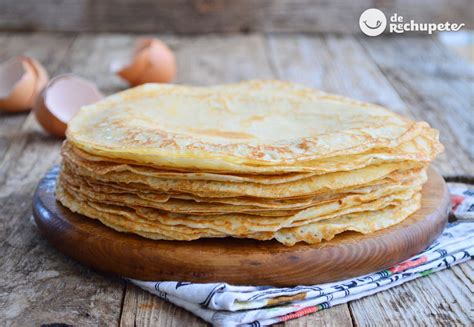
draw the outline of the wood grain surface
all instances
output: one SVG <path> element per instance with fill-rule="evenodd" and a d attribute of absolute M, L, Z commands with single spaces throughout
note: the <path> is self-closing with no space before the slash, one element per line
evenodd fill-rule
<path fill-rule="evenodd" d="M 274 241 L 262 241 L 227 238 L 221 239 L 206 239 L 191 241 L 158 241 L 148 239 L 132 234 L 118 232 L 94 220 L 72 212 L 55 200 L 55 191 L 59 167 L 55 166 L 40 182 L 33 198 L 33 213 L 37 226 L 44 235 L 58 250 L 80 262 L 97 270 L 118 276 L 150 281 L 175 280 L 194 282 L 224 282 L 236 285 L 262 285 L 283 286 L 312 285 L 346 279 L 385 269 L 411 257 L 427 247 L 443 230 L 448 218 L 449 197 L 445 182 L 434 169 L 429 169 L 427 182 L 423 187 L 421 209 L 397 225 L 367 235 L 353 232 L 342 233 L 330 241 L 312 245 L 301 243 L 288 247 Z"/>
<path fill-rule="evenodd" d="M 178 59 L 178 82 L 206 85 L 252 78 L 277 78 L 299 82 L 363 100 L 378 102 L 412 117 L 425 120 L 441 131 L 441 139 L 447 150 L 433 164 L 443 176 L 472 175 L 474 162 L 471 145 L 465 136 L 472 135 L 474 96 L 474 67 L 433 38 L 414 36 L 409 37 L 371 38 L 336 35 L 286 34 L 251 34 L 209 35 L 196 37 L 156 34 L 171 46 Z M 0 113 L 0 254 L 0 322 L 10 326 L 22 326 L 50 324 L 125 326 L 206 326 L 204 322 L 187 312 L 118 279 L 103 276 L 61 255 L 39 234 L 36 226 L 31 221 L 31 203 L 34 190 L 42 176 L 58 161 L 61 140 L 45 135 L 31 114 L 10 115 Z M 474 260 L 459 265 L 371 296 L 278 325 L 293 326 L 465 326 L 472 325 L 472 295 L 474 291 Z M 96 82 L 106 94 L 124 89 L 126 84 L 108 71 L 111 58 L 124 54 L 139 35 L 117 34 L 0 33 L 0 61 L 21 53 L 34 56 L 45 65 L 50 75 L 73 72 Z"/>
<path fill-rule="evenodd" d="M 100 1 L 88 0 L 21 0 L 1 0 L 0 5 L 0 29 L 17 31 L 104 32 L 181 33 L 185 34 L 208 33 L 253 32 L 257 31 L 272 32 L 323 32 L 360 34 L 358 22 L 360 14 L 366 9 L 375 7 L 384 11 L 387 16 L 397 13 L 405 17 L 407 22 L 412 19 L 421 23 L 442 23 L 446 22 L 467 24 L 465 28 L 470 28 L 474 25 L 472 1 L 468 0 L 368 0 L 346 1 L 306 0 L 131 0 L 104 0 Z"/>

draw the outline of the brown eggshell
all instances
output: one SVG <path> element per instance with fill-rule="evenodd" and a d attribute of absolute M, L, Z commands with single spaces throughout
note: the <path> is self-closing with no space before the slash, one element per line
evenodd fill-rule
<path fill-rule="evenodd" d="M 135 48 L 134 55 L 130 63 L 118 71 L 117 74 L 134 86 L 140 85 L 146 83 L 168 83 L 172 81 L 176 74 L 176 62 L 174 54 L 166 44 L 157 39 L 148 38 L 138 39 Z"/>
<path fill-rule="evenodd" d="M 27 57 L 19 57 L 13 58 L 1 64 L 0 65 L 0 110 L 11 112 L 18 112 L 30 110 L 34 104 L 37 85 L 38 76 L 34 67 L 29 62 Z"/>
<path fill-rule="evenodd" d="M 67 124 L 61 121 L 53 115 L 45 105 L 44 94 L 42 91 L 38 97 L 38 98 L 34 108 L 34 112 L 37 120 L 44 130 L 48 132 L 48 133 L 57 137 L 64 138 L 67 127 Z"/>
<path fill-rule="evenodd" d="M 98 101 L 103 98 L 102 94 L 93 83 L 80 77 L 69 74 L 67 75 L 61 75 L 54 78 L 50 81 L 40 94 L 36 103 L 34 111 L 36 117 L 41 126 L 49 133 L 55 136 L 63 138 L 67 128 L 67 124 L 74 115 L 78 112 L 81 107 Z"/>
<path fill-rule="evenodd" d="M 151 82 L 162 83 L 166 83 L 171 82 L 174 78 L 176 74 L 176 62 L 174 54 L 168 46 L 159 40 L 153 40 L 149 46 L 149 66 L 145 70 L 141 76 L 139 80 L 141 84 Z"/>

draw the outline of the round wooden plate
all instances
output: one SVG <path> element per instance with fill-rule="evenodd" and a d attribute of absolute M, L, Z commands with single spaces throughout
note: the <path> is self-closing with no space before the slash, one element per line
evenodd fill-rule
<path fill-rule="evenodd" d="M 197 282 L 224 282 L 241 285 L 272 285 L 276 286 L 307 285 L 340 280 L 369 273 L 387 268 L 412 256 L 424 249 L 441 233 L 447 221 L 449 200 L 446 184 L 440 175 L 433 169 L 429 169 L 429 179 L 423 189 L 422 209 L 395 226 L 368 235 L 352 232 L 347 232 L 336 236 L 333 240 L 314 245 L 298 244 L 292 247 L 287 247 L 274 241 L 259 241 L 227 238 L 223 239 L 207 239 L 188 242 L 178 241 L 154 241 L 131 234 L 117 232 L 96 221 L 71 212 L 55 200 L 54 192 L 58 168 L 54 167 L 39 183 L 34 197 L 33 210 L 36 223 L 47 239 L 60 251 L 84 264 L 101 271 L 135 279 L 160 281 L 165 280 Z"/>

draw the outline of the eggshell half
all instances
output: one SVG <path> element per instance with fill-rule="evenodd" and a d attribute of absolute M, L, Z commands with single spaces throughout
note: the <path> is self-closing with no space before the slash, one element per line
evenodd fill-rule
<path fill-rule="evenodd" d="M 166 83 L 171 82 L 174 78 L 176 74 L 176 62 L 175 57 L 173 53 L 169 47 L 161 41 L 154 39 L 149 44 L 149 52 L 148 56 L 150 65 L 144 70 L 143 74 L 139 77 L 140 84 L 151 82 L 162 83 Z"/>
<path fill-rule="evenodd" d="M 98 89 L 95 84 L 83 78 L 69 74 L 58 76 L 52 79 L 43 90 L 38 98 L 34 111 L 37 119 L 41 126 L 49 133 L 58 137 L 64 137 L 67 128 L 67 124 L 82 106 L 96 102 L 103 98 L 103 94 Z"/>
<path fill-rule="evenodd" d="M 34 103 L 37 86 L 37 82 L 38 76 L 34 68 L 25 57 L 16 57 L 0 64 L 0 110 L 11 112 L 18 112 L 30 110 Z"/>
<path fill-rule="evenodd" d="M 115 68 L 118 75 L 129 82 L 132 87 L 146 83 L 168 83 L 172 81 L 176 74 L 176 59 L 171 49 L 164 43 L 157 39 L 147 38 L 143 38 L 138 40 L 135 46 L 134 54 L 130 62 L 120 69 Z"/>

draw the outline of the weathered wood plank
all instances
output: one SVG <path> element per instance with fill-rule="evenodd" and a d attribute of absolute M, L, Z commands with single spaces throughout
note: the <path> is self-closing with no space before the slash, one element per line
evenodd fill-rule
<path fill-rule="evenodd" d="M 388 15 L 395 13 L 406 16 L 406 22 L 410 19 L 425 23 L 442 23 L 447 21 L 466 24 L 468 28 L 473 26 L 472 2 L 468 0 L 423 0 L 419 1 L 393 0 L 326 1 L 322 0 L 244 0 L 237 1 L 225 0 L 178 0 L 138 0 L 134 1 L 122 0 L 95 1 L 85 0 L 68 1 L 64 0 L 45 0 L 41 1 L 29 0 L 18 1 L 12 0 L 3 0 L 0 4 L 0 29 L 33 31 L 31 30 L 91 32 L 154 32 L 199 33 L 250 31 L 281 32 L 331 32 L 360 34 L 358 20 L 361 13 L 366 9 L 374 7 L 382 9 Z"/>
<path fill-rule="evenodd" d="M 60 67 L 61 73 L 73 73 L 88 79 L 97 84 L 98 88 L 107 95 L 124 89 L 128 87 L 127 83 L 119 78 L 116 74 L 112 73 L 110 66 L 114 60 L 127 57 L 131 54 L 136 37 L 131 35 L 117 34 L 85 34 L 77 37 L 74 43 L 71 47 L 68 60 L 63 62 Z"/>
<path fill-rule="evenodd" d="M 265 49 L 264 43 L 259 35 L 255 34 L 239 35 L 220 36 L 216 35 L 192 37 L 178 38 L 173 42 L 170 38 L 168 42 L 176 52 L 177 60 L 179 62 L 176 82 L 197 85 L 208 85 L 235 82 L 247 79 L 264 78 L 272 78 L 273 74 L 264 53 Z"/>
<path fill-rule="evenodd" d="M 474 119 L 472 113 L 474 102 L 472 90 L 474 89 L 473 68 L 431 39 L 425 38 L 404 38 L 391 41 L 366 40 L 362 42 L 381 70 L 397 91 L 405 103 L 410 106 L 416 118 L 426 120 L 441 131 L 441 140 L 446 146 L 445 158 L 452 163 L 450 170 L 447 165 L 440 168 L 444 174 L 455 174 L 472 173 L 472 144 L 469 139 L 472 135 Z M 449 325 L 470 325 L 474 319 L 472 310 L 473 264 L 471 261 L 425 278 L 416 280 L 397 288 L 352 303 L 351 307 L 356 323 L 362 325 L 399 322 L 402 326 L 407 322 L 419 326 L 428 326 L 436 324 Z M 382 303 L 389 303 L 391 310 L 383 310 Z M 370 307 L 375 309 L 369 312 L 365 308 Z"/>
<path fill-rule="evenodd" d="M 357 326 L 379 326 L 383 325 L 400 326 L 470 326 L 474 320 L 472 305 L 473 283 L 472 284 L 473 269 L 472 260 L 452 268 L 439 272 L 427 277 L 423 277 L 386 291 L 355 301 L 351 303 L 351 310 Z"/>
<path fill-rule="evenodd" d="M 35 121 L 34 116 L 30 114 L 20 127 L 12 135 L 9 146 L 0 165 L 0 249 L 1 255 L 0 266 L 0 320 L 8 325 L 19 326 L 61 323 L 76 325 L 104 325 L 118 323 L 123 293 L 123 282 L 110 278 L 105 278 L 62 256 L 48 245 L 38 232 L 31 219 L 31 198 L 37 182 L 52 164 L 59 162 L 59 149 L 61 141 L 46 135 Z M 42 51 L 51 73 L 61 72 L 61 61 L 70 57 L 69 42 L 58 37 L 49 36 L 37 42 L 32 51 Z M 28 37 L 23 38 L 19 37 L 17 49 L 31 47 L 32 38 Z M 93 52 L 91 48 L 83 44 L 83 48 L 75 51 Z M 62 56 L 55 56 L 50 49 L 56 49 Z M 84 66 L 86 62 L 76 61 L 77 66 Z M 100 74 L 95 76 L 97 80 L 101 78 Z M 69 36 L 71 41 L 75 36 Z"/>
<path fill-rule="evenodd" d="M 59 64 L 64 60 L 68 50 L 75 38 L 75 34 L 62 34 L 34 33 L 30 34 L 20 33 L 2 33 L 0 36 L 0 61 L 19 55 L 31 56 L 37 59 L 46 69 L 50 74 L 54 74 L 58 68 Z"/>
<path fill-rule="evenodd" d="M 360 40 L 370 55 L 410 109 L 417 119 L 425 120 L 440 131 L 440 139 L 446 147 L 445 154 L 440 158 L 449 162 L 451 167 L 444 165 L 440 167 L 441 173 L 445 175 L 472 174 L 474 170 L 474 116 L 472 110 L 474 106 L 474 67 L 466 63 L 463 59 L 452 53 L 432 38 L 398 38 L 389 40 L 378 38 Z"/>
<path fill-rule="evenodd" d="M 154 295 L 144 291 L 133 285 L 127 284 L 126 293 L 123 305 L 122 316 L 120 323 L 120 327 L 149 326 L 161 326 L 165 327 L 184 326 L 206 326 L 206 322 L 183 309 L 167 302 Z"/>
<path fill-rule="evenodd" d="M 380 104 L 386 106 L 399 113 L 409 115 L 409 111 L 384 76 L 380 74 L 378 68 L 364 52 L 354 39 L 349 37 L 318 37 L 306 35 L 294 35 L 290 36 L 272 35 L 268 39 L 268 44 L 271 51 L 271 59 L 279 78 L 305 84 L 329 92 L 340 94 L 361 100 Z"/>
<path fill-rule="evenodd" d="M 273 61 L 278 77 L 304 83 L 327 90 L 368 101 L 380 103 L 397 111 L 420 119 L 417 109 L 405 105 L 404 99 L 391 84 L 391 80 L 386 78 L 376 63 L 369 59 L 364 49 L 357 40 L 351 37 L 343 37 L 331 36 L 325 37 L 303 36 L 283 36 L 273 35 L 268 39 Z M 464 273 L 464 264 L 442 273 L 441 277 L 434 275 L 408 284 L 389 291 L 391 301 L 399 303 L 394 307 L 404 308 L 392 310 L 385 309 L 387 299 L 384 292 L 349 304 L 356 325 L 362 325 L 379 326 L 385 324 L 397 322 L 401 325 L 411 325 L 414 320 L 413 313 L 418 315 L 417 321 L 429 321 L 433 319 L 431 312 L 437 314 L 436 308 L 443 303 L 451 299 L 438 289 L 444 289 L 446 293 L 458 293 L 463 294 L 459 300 L 464 306 L 469 306 L 467 302 L 463 284 L 459 281 L 452 281 L 453 270 L 461 275 L 460 279 L 473 278 Z M 402 303 L 406 292 L 416 293 L 416 305 L 420 307 L 424 306 L 431 309 L 422 310 L 410 309 Z M 443 318 L 447 322 L 454 324 L 459 321 L 466 321 L 467 310 L 463 311 L 456 307 L 456 312 Z M 438 166 L 445 171 L 453 171 L 450 161 L 457 159 L 450 158 L 449 162 L 447 158 L 438 161 Z M 385 53 L 385 57 L 398 55 L 398 52 Z M 436 101 L 439 94 L 431 93 L 432 101 Z M 443 278 L 450 278 L 448 282 L 443 282 Z M 435 283 L 437 288 L 431 293 Z M 441 110 L 434 107 L 435 112 Z M 390 308 L 396 305 L 391 303 Z"/>

